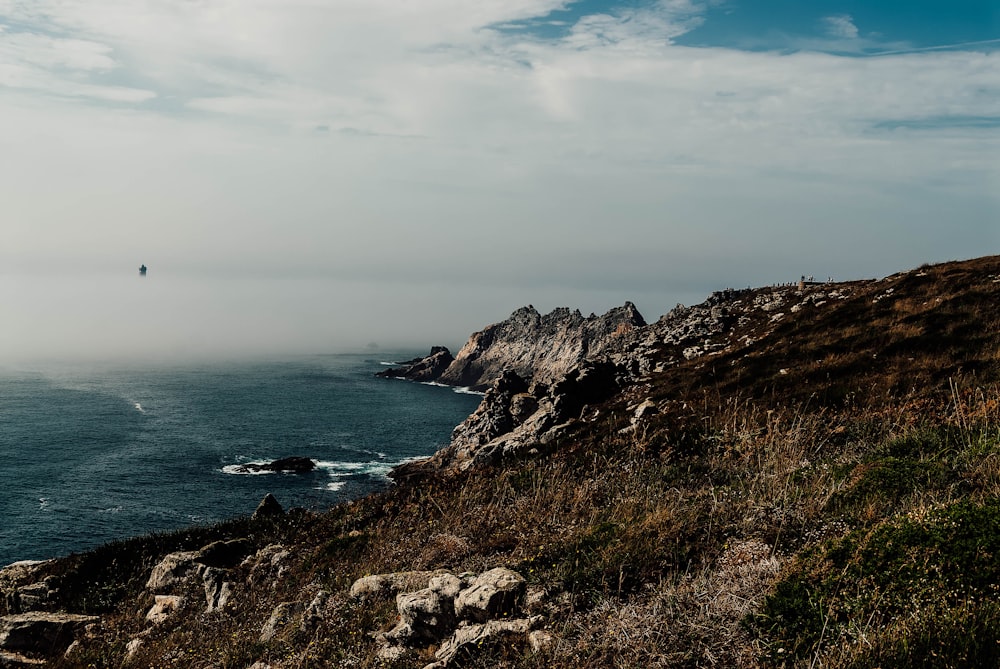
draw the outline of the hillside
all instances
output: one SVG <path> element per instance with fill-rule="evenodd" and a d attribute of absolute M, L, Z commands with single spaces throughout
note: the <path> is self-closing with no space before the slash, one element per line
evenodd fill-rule
<path fill-rule="evenodd" d="M 484 403 L 454 434 L 452 444 L 431 459 L 400 470 L 391 490 L 317 514 L 264 503 L 253 518 L 110 544 L 90 553 L 0 570 L 0 666 L 289 668 L 308 667 L 935 667 L 1000 666 L 1000 256 L 923 267 L 876 280 L 769 287 L 716 293 L 699 306 L 680 307 L 652 324 L 630 313 L 631 326 L 600 331 L 604 342 L 555 375 L 531 365 L 514 370 L 493 359 Z"/>

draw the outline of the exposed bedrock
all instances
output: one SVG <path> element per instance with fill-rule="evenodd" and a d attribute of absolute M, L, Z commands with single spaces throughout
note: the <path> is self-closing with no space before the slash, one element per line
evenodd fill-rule
<path fill-rule="evenodd" d="M 377 373 L 376 376 L 384 378 L 403 378 L 409 380 L 421 382 L 435 381 L 442 375 L 454 359 L 448 348 L 441 346 L 434 346 L 428 356 L 420 358 L 415 358 L 396 367 L 385 370 Z"/>
<path fill-rule="evenodd" d="M 585 406 L 605 400 L 619 387 L 619 369 L 608 361 L 583 361 L 552 383 L 534 382 L 530 384 L 511 370 L 504 371 L 486 393 L 479 407 L 453 431 L 450 444 L 432 457 L 427 465 L 447 469 L 467 469 L 472 466 L 490 464 L 507 455 L 515 455 L 530 448 L 551 443 L 572 429 Z"/>
<path fill-rule="evenodd" d="M 643 318 L 631 301 L 622 306 L 615 308 L 600 316 L 583 317 L 579 311 L 560 308 L 542 316 L 531 306 L 518 309 L 506 320 L 473 334 L 448 367 L 437 380 L 442 383 L 484 390 L 509 369 L 522 378 L 546 384 L 560 378 L 585 359 L 618 350 L 626 339 L 623 335 L 646 324 Z"/>

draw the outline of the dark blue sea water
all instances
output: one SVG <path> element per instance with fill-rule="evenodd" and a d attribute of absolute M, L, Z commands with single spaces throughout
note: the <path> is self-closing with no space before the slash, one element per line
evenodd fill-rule
<path fill-rule="evenodd" d="M 428 455 L 447 443 L 451 430 L 475 408 L 481 398 L 447 388 L 374 378 L 373 373 L 384 367 L 369 354 L 311 356 L 271 361 L 164 367 L 69 365 L 0 370 L 0 566 L 22 559 L 42 559 L 91 548 L 109 540 L 211 522 L 251 513 L 265 493 L 272 492 L 284 506 L 318 509 L 386 487 L 389 468 L 410 458 Z M 295 454 L 319 460 L 318 470 L 308 474 L 235 474 L 233 465 L 249 462 L 266 462 Z"/>

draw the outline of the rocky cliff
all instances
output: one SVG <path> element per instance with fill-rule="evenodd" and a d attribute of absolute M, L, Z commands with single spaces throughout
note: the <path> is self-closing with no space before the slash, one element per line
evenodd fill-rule
<path fill-rule="evenodd" d="M 823 667 L 998 666 L 1000 517 L 1000 257 L 922 267 L 876 280 L 718 292 L 696 307 L 679 307 L 656 322 L 619 333 L 610 347 L 577 361 L 558 377 L 502 370 L 489 386 L 479 409 L 455 431 L 452 444 L 429 461 L 395 472 L 399 483 L 377 494 L 319 511 L 284 509 L 269 498 L 250 517 L 122 541 L 83 554 L 0 569 L 0 667 L 231 667 L 269 669 L 336 666 L 441 669 L 452 667 L 595 669 L 611 666 Z"/>
<path fill-rule="evenodd" d="M 647 324 L 632 302 L 626 302 L 623 306 L 612 309 L 603 315 L 583 317 L 580 311 L 561 307 L 543 316 L 531 305 L 517 310 L 507 319 L 473 334 L 454 359 L 444 368 L 441 364 L 443 347 L 435 347 L 429 357 L 412 361 L 400 368 L 381 372 L 380 376 L 405 378 L 423 381 L 431 381 L 483 391 L 508 370 L 523 378 L 547 384 L 563 376 L 582 361 L 615 351 L 621 351 L 629 333 Z"/>
<path fill-rule="evenodd" d="M 428 356 L 415 358 L 396 367 L 379 372 L 375 375 L 382 378 L 400 378 L 420 382 L 429 382 L 437 380 L 454 360 L 448 348 L 443 346 L 433 346 Z"/>
<path fill-rule="evenodd" d="M 438 380 L 447 383 L 491 380 L 480 407 L 453 431 L 450 444 L 424 463 L 411 464 L 396 474 L 403 478 L 420 469 L 463 470 L 496 462 L 499 458 L 541 448 L 566 435 L 588 419 L 587 409 L 654 374 L 703 356 L 744 348 L 769 335 L 788 314 L 846 299 L 857 287 L 851 284 L 829 284 L 800 289 L 791 285 L 759 289 L 717 291 L 701 304 L 690 307 L 680 305 L 654 323 L 646 325 L 631 302 L 600 317 L 582 318 L 579 313 L 562 308 L 542 317 L 530 307 L 520 309 L 509 318 L 474 335 Z"/>

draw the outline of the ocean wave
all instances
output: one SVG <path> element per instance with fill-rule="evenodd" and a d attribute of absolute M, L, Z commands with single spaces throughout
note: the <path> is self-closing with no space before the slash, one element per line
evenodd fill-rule
<path fill-rule="evenodd" d="M 317 462 L 317 468 L 325 470 L 332 476 L 341 476 L 362 475 L 383 476 L 399 463 L 389 461 L 381 460 L 379 461 L 355 462 L 329 461 L 321 461 Z"/>
<path fill-rule="evenodd" d="M 445 388 L 450 388 L 453 392 L 461 394 L 468 394 L 482 396 L 486 394 L 483 392 L 473 390 L 469 387 L 458 387 L 434 381 L 423 381 L 419 384 L 429 386 Z"/>
<path fill-rule="evenodd" d="M 219 470 L 223 473 L 233 475 L 252 475 L 250 476 L 275 474 L 277 472 L 269 470 L 251 470 L 247 469 L 247 465 L 251 464 L 264 465 L 272 461 L 268 461 L 252 462 L 248 462 L 236 464 L 225 465 Z"/>
<path fill-rule="evenodd" d="M 117 506 L 98 510 L 98 513 L 102 514 L 109 513 L 120 513 L 125 508 L 121 505 Z"/>
<path fill-rule="evenodd" d="M 379 451 L 375 451 L 363 448 L 360 448 L 348 445 L 338 445 L 338 450 L 356 453 L 360 455 L 374 456 L 383 459 L 387 457 L 387 454 Z"/>
<path fill-rule="evenodd" d="M 341 490 L 346 484 L 346 481 L 339 480 L 335 481 L 329 482 L 323 486 L 316 489 L 334 492 Z"/>

